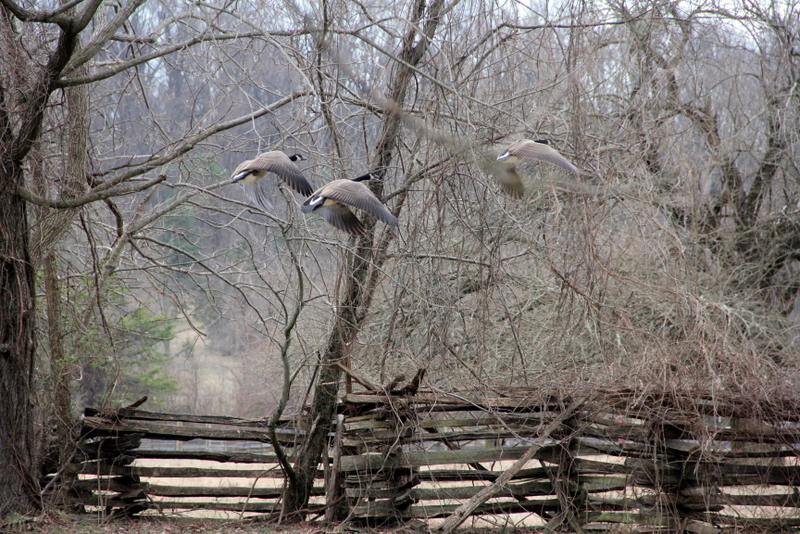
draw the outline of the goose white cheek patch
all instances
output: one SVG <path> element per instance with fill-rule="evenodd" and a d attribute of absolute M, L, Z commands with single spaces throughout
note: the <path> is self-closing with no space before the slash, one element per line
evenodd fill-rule
<path fill-rule="evenodd" d="M 313 207 L 323 202 L 324 198 L 322 197 L 318 197 L 311 200 L 309 201 L 308 205 Z"/>

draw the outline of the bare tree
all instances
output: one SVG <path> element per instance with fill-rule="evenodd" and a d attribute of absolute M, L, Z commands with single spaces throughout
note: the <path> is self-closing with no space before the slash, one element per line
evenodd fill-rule
<path fill-rule="evenodd" d="M 81 312 L 80 322 L 86 326 L 97 309 L 92 302 L 99 304 L 102 318 L 103 291 L 117 268 L 121 255 L 143 229 L 203 191 L 189 188 L 151 211 L 136 213 L 127 220 L 111 199 L 144 192 L 168 178 L 162 173 L 143 179 L 139 178 L 182 157 L 211 136 L 271 113 L 298 97 L 292 93 L 238 115 L 227 109 L 178 131 L 160 130 L 160 149 L 104 167 L 100 173 L 87 173 L 87 86 L 136 72 L 145 64 L 157 62 L 175 52 L 204 44 L 249 38 L 237 29 L 235 19 L 225 30 L 219 20 L 226 6 L 196 6 L 154 22 L 145 18 L 146 33 L 138 34 L 131 19 L 145 2 L 133 0 L 113 9 L 96 1 L 71 4 L 49 10 L 32 10 L 10 1 L 2 1 L 2 85 L 0 89 L 0 187 L 0 225 L 3 266 L 0 281 L 2 298 L 0 351 L 3 355 L 0 379 L 4 400 L 0 430 L 1 516 L 13 511 L 26 512 L 39 506 L 38 472 L 39 452 L 34 441 L 33 378 L 36 343 L 35 273 L 43 259 L 47 268 L 52 362 L 65 362 L 59 343 L 59 289 L 55 281 L 53 251 L 74 219 L 80 216 L 91 242 L 93 232 L 81 215 L 93 202 L 105 202 L 114 217 L 115 237 L 102 257 L 90 242 L 95 272 L 95 296 Z M 49 140 L 61 104 L 52 100 L 61 88 L 67 90 L 67 147 L 63 178 L 59 183 L 48 180 L 47 170 L 39 171 L 38 182 L 26 185 L 26 169 L 42 169 L 43 150 L 33 150 L 41 140 Z M 159 31 L 183 25 L 188 20 L 187 33 L 171 39 L 162 37 Z M 36 225 L 31 229 L 28 205 L 38 205 Z M 63 416 L 70 408 L 61 406 Z M 56 375 L 65 372 L 54 367 Z"/>
<path fill-rule="evenodd" d="M 1 415 L 0 474 L 10 511 L 36 506 L 34 415 L 29 412 L 36 350 L 35 278 L 43 270 L 48 340 L 38 346 L 56 376 L 58 361 L 107 362 L 108 376 L 96 377 L 100 399 L 123 382 L 128 337 L 123 319 L 137 308 L 186 325 L 168 352 L 176 359 L 203 350 L 239 374 L 241 408 L 278 414 L 311 398 L 309 438 L 281 462 L 289 480 L 285 513 L 303 513 L 336 407 L 342 360 L 382 383 L 425 367 L 431 388 L 482 387 L 488 394 L 511 385 L 614 383 L 644 387 L 698 387 L 769 395 L 768 388 L 794 384 L 797 293 L 798 9 L 788 2 L 695 5 L 685 2 L 531 4 L 433 0 L 369 4 L 335 1 L 273 4 L 267 16 L 260 2 L 204 3 L 178 8 L 169 3 L 129 1 L 115 9 L 89 1 L 41 12 L 2 0 L 0 100 L 0 227 L 3 251 L 0 380 L 9 402 Z M 372 171 L 382 175 L 370 187 L 402 220 L 397 231 L 369 220 L 370 235 L 349 241 L 313 216 L 300 217 L 295 194 L 274 187 L 275 210 L 266 214 L 241 198 L 238 186 L 220 187 L 236 163 L 268 148 L 293 150 L 309 157 L 303 169 L 315 185 Z M 494 158 L 511 140 L 547 137 L 586 174 L 571 178 L 545 164 L 520 165 L 528 194 L 521 201 L 504 196 L 491 175 Z M 222 394 L 205 396 L 198 390 L 172 399 L 199 410 L 223 409 Z"/>

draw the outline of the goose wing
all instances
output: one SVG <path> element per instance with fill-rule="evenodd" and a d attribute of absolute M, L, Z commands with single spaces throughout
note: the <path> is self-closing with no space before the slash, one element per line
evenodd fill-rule
<path fill-rule="evenodd" d="M 561 167 L 576 174 L 580 174 L 580 170 L 571 163 L 556 150 L 547 144 L 538 142 L 531 140 L 522 140 L 516 142 L 509 147 L 507 151 L 510 155 L 516 156 L 522 158 L 543 160 Z"/>
<path fill-rule="evenodd" d="M 320 214 L 329 224 L 338 229 L 346 232 L 352 235 L 362 235 L 367 231 L 363 224 L 351 210 L 346 205 L 335 201 L 327 200 L 318 210 Z"/>
<path fill-rule="evenodd" d="M 242 183 L 245 187 L 246 192 L 249 198 L 262 209 L 269 212 L 274 206 L 269 197 L 269 192 L 262 188 L 261 179 L 265 174 L 251 167 L 255 160 L 246 160 L 238 165 L 231 176 L 231 183 Z M 248 179 L 250 174 L 254 175 L 252 179 Z"/>
<path fill-rule="evenodd" d="M 492 174 L 500 185 L 503 192 L 513 198 L 518 199 L 524 196 L 525 190 L 522 179 L 518 173 L 515 165 L 499 163 L 492 168 Z"/>
<path fill-rule="evenodd" d="M 338 180 L 328 184 L 316 193 L 315 195 L 336 201 L 365 211 L 371 215 L 387 224 L 394 226 L 398 225 L 398 219 L 379 201 L 368 187 L 362 183 L 349 180 Z"/>
<path fill-rule="evenodd" d="M 245 186 L 246 192 L 250 199 L 264 210 L 266 211 L 270 211 L 275 207 L 270 198 L 271 191 L 269 189 L 268 184 L 264 184 L 262 180 L 242 184 Z"/>
<path fill-rule="evenodd" d="M 234 173 L 234 176 L 241 172 L 246 171 L 252 172 L 259 171 L 264 173 L 273 172 L 290 187 L 297 192 L 307 197 L 313 193 L 313 188 L 311 184 L 305 177 L 297 165 L 282 151 L 270 151 L 259 155 L 254 159 L 240 165 Z M 246 163 L 247 167 L 243 167 Z"/>

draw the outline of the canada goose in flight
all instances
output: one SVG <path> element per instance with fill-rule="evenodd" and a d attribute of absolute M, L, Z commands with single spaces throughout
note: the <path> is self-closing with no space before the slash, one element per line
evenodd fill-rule
<path fill-rule="evenodd" d="M 360 182 L 378 177 L 372 173 L 368 173 L 351 180 L 343 179 L 332 181 L 314 192 L 304 203 L 301 209 L 304 213 L 310 213 L 317 210 L 330 225 L 354 235 L 363 235 L 366 230 L 363 224 L 349 208 L 348 205 L 360 209 L 388 224 L 394 226 L 398 225 L 398 219 L 379 201 L 368 187 Z"/>
<path fill-rule="evenodd" d="M 501 164 L 496 166 L 493 173 L 500 184 L 503 192 L 514 198 L 521 198 L 524 194 L 524 188 L 522 180 L 517 171 L 516 164 L 519 158 L 542 160 L 559 166 L 575 174 L 580 174 L 580 170 L 572 164 L 551 146 L 551 141 L 547 139 L 535 140 L 525 140 L 517 141 L 510 145 L 497 159 Z"/>
<path fill-rule="evenodd" d="M 305 178 L 295 162 L 307 159 L 300 154 L 287 155 L 281 151 L 271 151 L 260 154 L 256 158 L 242 162 L 232 174 L 231 183 L 240 182 L 247 184 L 248 194 L 262 209 L 268 210 L 273 207 L 272 203 L 261 179 L 271 172 L 276 174 L 280 179 L 295 191 L 305 196 L 313 194 L 313 188 L 310 182 Z"/>

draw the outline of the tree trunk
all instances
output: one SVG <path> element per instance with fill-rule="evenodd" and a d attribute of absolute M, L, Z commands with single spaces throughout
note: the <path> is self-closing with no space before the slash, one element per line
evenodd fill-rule
<path fill-rule="evenodd" d="M 367 272 L 366 263 L 363 259 L 371 256 L 371 248 L 363 245 L 359 248 L 357 266 L 353 255 L 349 254 L 346 261 L 348 267 L 354 267 L 346 282 L 347 286 L 343 302 L 339 305 L 336 322 L 328 340 L 328 344 L 320 362 L 320 370 L 311 408 L 310 423 L 307 437 L 297 453 L 294 469 L 295 476 L 288 484 L 284 501 L 284 515 L 295 514 L 307 506 L 316 475 L 317 468 L 323 453 L 327 450 L 328 436 L 337 409 L 340 368 L 336 364 L 345 358 L 360 326 L 356 318 L 357 312 L 364 300 L 363 290 Z"/>
<path fill-rule="evenodd" d="M 0 518 L 12 512 L 25 514 L 35 510 L 40 506 L 34 441 L 33 401 L 33 378 L 35 347 L 34 325 L 35 315 L 34 270 L 28 253 L 28 221 L 25 202 L 16 192 L 22 180 L 21 162 L 14 161 L 6 151 L 0 161 L 0 396 L 3 400 L 0 404 Z"/>
<path fill-rule="evenodd" d="M 385 252 L 395 232 L 391 231 L 376 247 L 373 243 L 374 232 L 360 239 L 355 253 L 349 252 L 343 266 L 342 277 L 345 281 L 344 296 L 337 309 L 335 322 L 320 362 L 320 370 L 311 407 L 309 428 L 306 438 L 297 452 L 294 473 L 288 485 L 284 498 L 284 516 L 296 515 L 307 506 L 317 469 L 323 453 L 327 450 L 328 438 L 337 408 L 340 373 L 338 363 L 348 355 L 370 306 L 380 268 L 385 260 Z M 406 92 L 416 66 L 425 54 L 438 26 L 444 0 L 434 0 L 428 9 L 424 0 L 415 0 L 410 17 L 410 28 L 403 40 L 398 62 L 391 81 L 382 134 L 375 148 L 375 162 L 369 167 L 379 174 L 389 168 L 395 150 Z M 381 199 L 383 192 L 383 179 L 370 181 L 370 189 Z"/>
<path fill-rule="evenodd" d="M 53 429 L 53 435 L 49 437 L 49 448 L 54 466 L 57 470 L 69 460 L 75 441 L 73 433 L 74 421 L 72 410 L 70 382 L 74 365 L 69 359 L 64 346 L 64 332 L 62 323 L 63 319 L 61 297 L 61 286 L 58 274 L 58 264 L 54 254 L 50 253 L 43 260 L 47 315 L 50 376 L 48 382 L 51 389 L 52 408 L 51 423 L 48 427 Z"/>
<path fill-rule="evenodd" d="M 23 163 L 41 134 L 41 128 L 50 95 L 56 88 L 56 81 L 72 55 L 78 40 L 77 35 L 88 23 L 99 2 L 95 2 L 85 8 L 85 18 L 63 23 L 57 44 L 45 62 L 28 62 L 29 56 L 19 45 L 11 12 L 4 7 L 0 12 L 0 43 L 4 48 L 3 74 L 0 78 L 0 400 L 0 518 L 12 512 L 28 513 L 41 507 L 38 477 L 38 454 L 34 436 L 36 409 L 33 377 L 35 358 L 35 270 L 30 253 L 30 231 L 26 203 L 17 190 L 24 185 Z M 26 98 L 15 97 L 22 90 Z"/>

